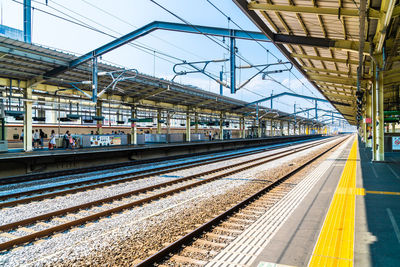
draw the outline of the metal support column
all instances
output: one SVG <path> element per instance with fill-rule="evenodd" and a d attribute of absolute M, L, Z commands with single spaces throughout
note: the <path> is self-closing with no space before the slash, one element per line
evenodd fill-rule
<path fill-rule="evenodd" d="M 191 137 L 190 134 L 191 136 L 190 126 L 191 122 L 190 118 L 190 114 L 191 113 L 187 112 L 186 117 L 186 142 L 190 142 L 191 141 Z"/>
<path fill-rule="evenodd" d="M 378 103 L 378 109 L 377 107 L 379 121 L 378 130 L 379 131 L 378 136 L 378 151 L 376 160 L 379 161 L 384 161 L 384 87 L 383 78 L 384 80 L 383 74 L 384 76 L 383 71 L 379 71 L 378 74 Z"/>
<path fill-rule="evenodd" d="M 31 10 L 31 0 L 24 0 L 23 7 L 23 21 L 24 37 L 24 41 L 27 43 L 31 43 L 31 34 L 32 26 L 31 21 L 32 23 Z"/>
<path fill-rule="evenodd" d="M 220 115 L 219 126 L 219 139 L 222 140 L 223 140 L 223 114 L 222 111 Z"/>
<path fill-rule="evenodd" d="M 103 109 L 103 105 L 102 102 L 98 100 L 96 104 L 96 116 L 101 117 L 103 112 L 102 113 Z M 101 134 L 103 133 L 102 128 L 103 121 L 102 120 L 98 120 L 97 123 L 97 134 Z"/>
<path fill-rule="evenodd" d="M 171 116 L 169 112 L 167 112 L 166 124 L 167 130 L 167 134 L 170 134 L 170 124 Z"/>
<path fill-rule="evenodd" d="M 95 104 L 97 101 L 98 83 L 98 64 L 97 57 L 94 56 L 92 59 L 92 100 Z"/>
<path fill-rule="evenodd" d="M 162 115 L 161 117 L 162 114 L 161 109 L 158 109 L 157 112 L 157 134 L 161 134 L 161 119 Z"/>
<path fill-rule="evenodd" d="M 242 125 L 242 118 L 239 118 L 239 138 L 243 138 Z"/>
<path fill-rule="evenodd" d="M 287 135 L 290 135 L 290 121 L 287 121 Z"/>
<path fill-rule="evenodd" d="M 395 133 L 396 131 L 395 127 L 396 123 L 392 123 L 392 133 Z"/>
<path fill-rule="evenodd" d="M 372 110 L 372 96 L 371 91 L 367 90 L 366 91 L 366 119 L 371 119 L 372 115 L 371 116 Z M 371 128 L 371 123 L 366 123 L 367 136 L 366 143 L 366 147 L 372 147 L 372 139 L 368 139 L 368 138 L 371 134 L 372 129 Z"/>
<path fill-rule="evenodd" d="M 137 145 L 137 126 L 136 122 L 131 122 L 131 144 L 136 145 Z M 131 118 L 136 119 L 137 117 L 137 111 L 136 107 L 131 107 Z"/>
<path fill-rule="evenodd" d="M 220 83 L 220 94 L 222 97 L 223 93 L 223 71 L 224 70 L 220 71 L 220 77 L 219 75 Z"/>
<path fill-rule="evenodd" d="M 230 37 L 230 80 L 231 94 L 232 94 L 236 93 L 236 67 L 235 63 L 236 55 L 236 42 L 234 37 Z M 231 30 L 231 36 L 233 36 L 232 30 Z"/>
<path fill-rule="evenodd" d="M 373 135 L 372 142 L 372 160 L 375 161 L 377 157 L 376 153 L 377 151 L 377 90 L 377 70 L 374 61 L 371 61 L 371 65 L 373 76 L 372 74 L 373 79 L 372 86 L 372 137 Z"/>
<path fill-rule="evenodd" d="M 199 133 L 198 128 L 198 122 L 199 124 L 198 118 L 198 114 L 196 111 L 195 116 L 195 126 L 194 124 L 195 128 L 195 133 L 198 134 Z"/>
<path fill-rule="evenodd" d="M 283 130 L 283 122 L 281 119 L 280 124 L 280 135 L 283 136 L 284 135 Z"/>
<path fill-rule="evenodd" d="M 29 87 L 25 89 L 25 94 L 24 96 L 26 100 L 24 103 L 25 114 L 24 115 L 24 140 L 23 138 L 24 144 L 24 150 L 25 152 L 32 151 L 32 103 L 33 105 L 32 96 L 32 89 L 33 88 Z"/>
<path fill-rule="evenodd" d="M 242 117 L 242 138 L 244 138 L 245 140 L 246 136 L 246 126 L 245 119 L 246 118 Z"/>

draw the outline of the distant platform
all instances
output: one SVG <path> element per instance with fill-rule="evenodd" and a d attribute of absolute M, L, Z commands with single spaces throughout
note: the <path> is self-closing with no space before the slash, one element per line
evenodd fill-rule
<path fill-rule="evenodd" d="M 317 138 L 321 137 L 321 135 L 297 135 L 295 136 L 277 136 L 261 138 L 245 139 L 218 140 L 214 141 L 193 142 L 162 144 L 156 144 L 117 146 L 107 146 L 91 148 L 77 149 L 37 150 L 30 152 L 12 152 L 0 153 L 0 177 L 14 176 L 35 173 L 39 173 L 70 169 L 74 169 L 85 168 L 97 165 L 117 164 L 123 162 L 130 162 L 187 155 L 193 155 L 215 151 L 221 151 L 246 147 L 272 144 Z"/>

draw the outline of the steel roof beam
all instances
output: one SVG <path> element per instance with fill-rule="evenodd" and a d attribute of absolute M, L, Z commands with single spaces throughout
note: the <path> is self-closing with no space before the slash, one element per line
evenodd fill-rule
<path fill-rule="evenodd" d="M 341 40 L 326 38 L 322 38 L 307 36 L 288 35 L 282 34 L 274 34 L 273 39 L 276 43 L 288 44 L 303 45 L 316 47 L 329 48 L 359 52 L 359 42 L 355 41 L 345 40 Z M 369 42 L 365 42 L 364 50 L 364 54 L 369 54 L 370 50 L 369 51 L 370 46 Z"/>
<path fill-rule="evenodd" d="M 300 6 L 277 5 L 273 4 L 263 3 L 259 3 L 256 1 L 251 1 L 248 5 L 249 10 L 274 11 L 283 12 L 300 13 L 304 13 L 320 15 L 330 15 L 338 17 L 338 16 L 353 17 L 359 17 L 359 9 L 341 8 L 324 8 L 320 7 Z M 370 8 L 367 13 L 367 17 L 370 19 L 380 19 L 381 13 L 377 10 Z"/>
<path fill-rule="evenodd" d="M 341 59 L 337 58 L 323 57 L 308 55 L 293 53 L 292 52 L 291 56 L 296 58 L 307 59 L 317 60 L 321 61 L 325 61 L 341 63 L 349 64 L 358 65 L 358 61 L 354 60 Z"/>
<path fill-rule="evenodd" d="M 354 72 L 349 72 L 334 70 L 330 69 L 316 68 L 304 66 L 303 68 L 308 71 L 314 72 L 318 72 L 333 73 L 347 75 L 352 75 L 356 76 L 358 74 Z"/>
<path fill-rule="evenodd" d="M 281 97 L 287 95 L 301 98 L 305 99 L 316 100 L 322 102 L 329 102 L 328 100 L 324 99 L 307 96 L 300 95 L 292 93 L 287 92 L 283 92 L 285 93 L 282 93 L 270 96 L 270 97 L 263 98 L 259 100 L 249 103 L 243 106 L 245 107 L 253 105 L 270 100 L 276 98 Z"/>
<path fill-rule="evenodd" d="M 165 30 L 183 32 L 195 34 L 203 34 L 216 36 L 229 37 L 258 41 L 272 41 L 278 43 L 315 46 L 327 48 L 334 48 L 354 50 L 358 50 L 358 42 L 343 40 L 335 40 L 327 38 L 323 38 L 278 34 L 271 33 L 271 37 L 266 36 L 260 32 L 254 32 L 212 27 L 166 22 L 155 21 L 144 26 L 134 31 L 112 41 L 71 61 L 67 66 L 63 65 L 47 72 L 43 76 L 44 79 L 55 76 L 88 61 L 93 58 L 102 55 L 130 42 L 148 34 L 156 30 Z M 366 44 L 366 50 L 370 51 L 368 44 Z"/>
<path fill-rule="evenodd" d="M 335 76 L 318 74 L 313 74 L 309 73 L 308 76 L 312 79 L 318 81 L 335 83 L 336 84 L 342 84 L 346 85 L 357 86 L 357 79 L 353 78 Z M 366 87 L 367 83 L 364 79 L 362 82 L 361 80 L 361 86 Z"/>

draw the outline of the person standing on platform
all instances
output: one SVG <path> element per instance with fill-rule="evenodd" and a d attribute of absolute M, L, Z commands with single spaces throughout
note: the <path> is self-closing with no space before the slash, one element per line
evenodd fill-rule
<path fill-rule="evenodd" d="M 45 134 L 42 130 L 42 129 L 39 130 L 40 144 L 42 150 L 44 147 L 44 140 Z"/>
<path fill-rule="evenodd" d="M 71 135 L 70 133 L 68 136 L 68 148 L 73 149 L 74 147 L 74 140 L 72 136 Z"/>
<path fill-rule="evenodd" d="M 40 136 L 38 130 L 36 129 L 33 135 L 33 138 L 34 148 L 37 149 L 39 148 Z"/>
<path fill-rule="evenodd" d="M 69 131 L 66 131 L 66 132 L 63 138 L 63 148 L 66 148 L 67 149 L 69 145 Z"/>
<path fill-rule="evenodd" d="M 52 150 L 55 148 L 56 142 L 55 132 L 56 131 L 52 130 L 49 143 L 49 149 Z"/>
<path fill-rule="evenodd" d="M 213 140 L 212 139 L 212 132 L 210 130 L 209 135 L 209 141 Z"/>
<path fill-rule="evenodd" d="M 23 128 L 20 136 L 20 139 L 23 143 L 24 137 L 24 131 Z"/>

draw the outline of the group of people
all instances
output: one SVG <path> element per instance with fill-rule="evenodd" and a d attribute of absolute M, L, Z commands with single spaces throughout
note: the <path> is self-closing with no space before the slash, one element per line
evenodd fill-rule
<path fill-rule="evenodd" d="M 63 148 L 70 149 L 74 149 L 76 146 L 76 142 L 75 138 L 73 138 L 69 131 L 66 131 L 65 135 L 63 136 L 63 140 L 62 145 L 63 143 Z"/>
<path fill-rule="evenodd" d="M 35 129 L 37 130 L 32 130 L 32 147 L 35 149 L 43 149 L 44 147 L 44 139 L 48 137 L 47 136 L 42 130 L 43 129 Z M 50 150 L 54 149 L 56 145 L 56 137 L 54 129 L 53 131 L 52 129 L 51 134 L 49 140 L 48 146 Z M 22 132 L 20 136 L 20 140 L 23 141 L 24 139 L 24 130 L 22 130 Z"/>

